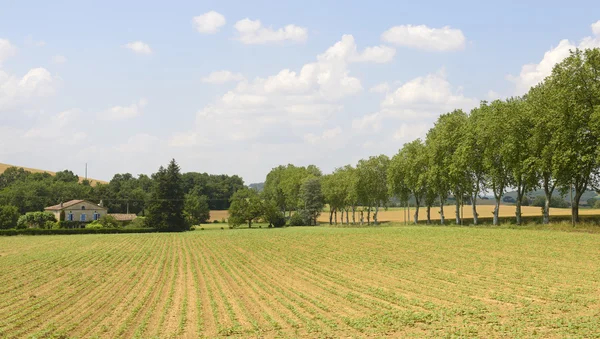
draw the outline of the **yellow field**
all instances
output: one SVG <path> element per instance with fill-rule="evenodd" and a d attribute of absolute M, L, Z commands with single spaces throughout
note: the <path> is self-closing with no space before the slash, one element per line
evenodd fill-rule
<path fill-rule="evenodd" d="M 260 338 L 456 337 L 505 338 L 529 337 L 550 338 L 592 338 L 600 334 L 600 269 L 600 234 L 485 228 L 408 226 L 373 228 L 294 227 L 280 229 L 200 230 L 183 233 L 0 237 L 0 338 L 210 338 L 226 336 Z"/>
<path fill-rule="evenodd" d="M 35 173 L 47 173 L 51 175 L 55 175 L 55 172 L 43 170 L 35 169 L 31 168 L 23 167 L 23 169 L 30 172 Z M 0 173 L 3 173 L 7 168 L 12 167 L 21 167 L 23 166 L 17 166 L 6 164 L 0 163 Z M 89 179 L 91 185 L 95 185 L 98 183 L 106 184 L 109 183 L 105 181 L 88 178 L 88 181 Z M 84 180 L 84 178 L 80 176 L 80 182 Z"/>
<path fill-rule="evenodd" d="M 381 209 L 379 212 L 378 220 L 382 222 L 384 221 L 395 222 L 404 222 L 404 211 L 399 208 L 391 208 L 387 210 Z M 541 207 L 524 206 L 522 209 L 522 216 L 542 216 Z M 484 217 L 491 218 L 493 212 L 494 206 L 490 205 L 477 206 L 477 210 L 480 218 Z M 507 205 L 501 205 L 500 210 L 500 217 L 515 217 L 515 206 Z M 228 211 L 210 211 L 210 221 L 217 220 L 221 221 L 222 218 L 228 219 Z M 449 205 L 444 207 L 445 216 L 447 220 L 452 220 L 455 216 L 455 205 Z M 551 216 L 565 216 L 571 214 L 571 210 L 555 208 L 551 210 Z M 600 215 L 600 209 L 580 209 L 580 215 Z M 329 223 L 329 212 L 322 212 L 317 221 L 323 223 Z M 440 220 L 439 207 L 431 209 L 431 220 Z M 464 218 L 473 218 L 471 206 L 464 206 Z M 421 207 L 419 210 L 419 221 L 426 221 L 426 208 Z M 411 208 L 409 221 L 413 221 L 414 208 Z M 356 216 L 357 223 L 360 217 L 358 212 Z M 366 223 L 366 211 L 363 218 Z M 340 216 L 338 213 L 338 221 Z M 352 217 L 350 213 L 350 221 Z"/>

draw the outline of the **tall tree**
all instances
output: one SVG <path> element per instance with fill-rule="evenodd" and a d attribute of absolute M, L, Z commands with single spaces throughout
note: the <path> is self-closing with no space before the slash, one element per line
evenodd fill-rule
<path fill-rule="evenodd" d="M 357 193 L 359 201 L 367 208 L 367 223 L 370 224 L 370 215 L 373 208 L 374 208 L 373 220 L 376 225 L 378 222 L 377 217 L 379 208 L 387 206 L 389 198 L 387 183 L 387 170 L 389 163 L 389 158 L 383 154 L 378 156 L 372 156 L 368 159 L 359 161 L 356 168 L 357 182 Z"/>
<path fill-rule="evenodd" d="M 557 165 L 557 179 L 570 187 L 574 188 L 574 200 L 572 206 L 572 214 L 574 223 L 579 221 L 579 202 L 587 187 L 598 187 L 598 151 L 600 147 L 599 133 L 594 133 L 589 122 L 593 120 L 593 115 L 600 103 L 600 49 L 596 48 L 583 51 L 579 50 L 571 51 L 571 55 L 555 66 L 550 77 L 545 80 L 558 89 L 554 108 L 555 118 L 561 124 L 562 128 L 556 130 L 557 148 L 560 154 Z"/>
<path fill-rule="evenodd" d="M 317 225 L 317 219 L 321 212 L 323 208 L 324 204 L 320 178 L 318 177 L 307 177 L 302 183 L 300 192 L 300 196 L 302 204 L 302 208 L 307 214 L 310 217 L 311 225 Z"/>
<path fill-rule="evenodd" d="M 392 193 L 399 197 L 401 201 L 407 201 L 411 193 L 415 200 L 415 206 L 414 223 L 417 224 L 419 216 L 419 207 L 426 191 L 428 174 L 427 169 L 428 161 L 425 146 L 419 138 L 409 143 L 404 144 L 403 148 L 391 160 L 388 169 L 388 185 Z"/>
<path fill-rule="evenodd" d="M 183 231 L 187 229 L 188 225 L 185 219 L 184 212 L 184 204 L 185 198 L 182 179 L 179 167 L 173 158 L 166 169 L 161 166 L 155 176 L 155 184 L 149 208 L 149 212 L 146 221 L 149 226 L 162 230 L 169 231 Z"/>

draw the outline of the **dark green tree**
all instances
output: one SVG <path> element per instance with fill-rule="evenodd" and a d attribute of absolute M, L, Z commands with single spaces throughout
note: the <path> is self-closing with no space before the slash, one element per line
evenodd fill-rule
<path fill-rule="evenodd" d="M 192 225 L 197 225 L 202 223 L 206 223 L 210 217 L 210 211 L 208 202 L 208 198 L 204 195 L 201 195 L 198 189 L 196 188 L 185 195 L 184 209 L 185 215 L 188 221 Z"/>
<path fill-rule="evenodd" d="M 169 231 L 183 231 L 189 228 L 184 216 L 184 195 L 182 179 L 179 167 L 173 158 L 166 169 L 161 166 L 158 171 L 154 176 L 155 183 L 151 199 L 148 210 L 148 216 L 146 221 L 149 226 L 160 230 Z"/>
<path fill-rule="evenodd" d="M 13 206 L 5 205 L 7 206 L 0 206 L 0 229 L 5 229 L 16 228 L 18 219 L 20 215 L 17 207 Z"/>
<path fill-rule="evenodd" d="M 318 216 L 319 216 L 323 208 L 324 204 L 324 200 L 322 192 L 320 178 L 318 177 L 309 177 L 303 181 L 302 185 L 300 189 L 300 197 L 302 205 L 302 209 L 308 214 L 310 223 L 312 225 L 316 225 Z"/>

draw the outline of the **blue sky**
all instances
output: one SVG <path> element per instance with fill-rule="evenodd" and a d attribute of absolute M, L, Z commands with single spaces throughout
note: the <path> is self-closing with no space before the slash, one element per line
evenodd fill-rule
<path fill-rule="evenodd" d="M 327 172 L 373 154 L 395 154 L 402 144 L 424 135 L 438 115 L 458 108 L 469 110 L 480 101 L 519 95 L 548 75 L 552 66 L 566 56 L 570 47 L 600 47 L 600 3 L 591 1 L 552 2 L 542 1 L 490 3 L 486 2 L 314 1 L 293 2 L 271 1 L 204 1 L 167 3 L 143 1 L 0 1 L 0 162 L 52 170 L 71 169 L 81 175 L 87 161 L 91 177 L 108 180 L 116 173 L 151 173 L 174 157 L 184 170 L 241 175 L 247 183 L 262 181 L 271 168 L 280 164 L 317 165 Z"/>

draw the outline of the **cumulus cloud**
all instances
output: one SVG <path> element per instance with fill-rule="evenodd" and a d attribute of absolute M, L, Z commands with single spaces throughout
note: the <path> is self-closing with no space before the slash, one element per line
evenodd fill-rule
<path fill-rule="evenodd" d="M 307 40 L 308 34 L 308 29 L 291 24 L 289 24 L 282 28 L 276 29 L 269 27 L 264 27 L 260 21 L 247 18 L 237 21 L 234 27 L 238 33 L 237 39 L 244 44 L 263 44 L 287 41 L 298 42 L 303 42 Z"/>
<path fill-rule="evenodd" d="M 128 138 L 127 142 L 121 144 L 116 147 L 116 150 L 123 153 L 149 153 L 154 151 L 159 140 L 157 137 L 144 133 L 139 133 Z"/>
<path fill-rule="evenodd" d="M 431 127 L 435 118 L 441 114 L 457 109 L 468 110 L 478 105 L 478 99 L 466 97 L 462 92 L 462 88 L 452 86 L 446 78 L 444 70 L 438 72 L 415 78 L 403 84 L 393 91 L 387 93 L 380 105 L 380 110 L 353 120 L 352 126 L 355 131 L 366 132 L 378 132 L 385 126 L 383 122 L 387 119 L 395 119 L 410 120 L 414 124 L 427 125 Z M 396 131 L 395 136 L 402 136 L 408 134 Z"/>
<path fill-rule="evenodd" d="M 395 55 L 396 52 L 395 49 L 387 46 L 376 46 L 374 47 L 367 47 L 364 51 L 353 56 L 352 61 L 357 62 L 365 62 L 386 63 L 391 61 Z"/>
<path fill-rule="evenodd" d="M 383 41 L 397 45 L 418 49 L 430 51 L 446 51 L 459 50 L 465 48 L 466 39 L 463 33 L 460 29 L 451 28 L 450 26 L 445 26 L 441 28 L 431 28 L 425 25 L 401 25 L 392 27 L 383 33 L 381 37 Z"/>
<path fill-rule="evenodd" d="M 214 102 L 197 111 L 195 129 L 175 136 L 171 140 L 171 145 L 189 145 L 198 142 L 197 136 L 201 135 L 208 138 L 212 136 L 231 141 L 251 140 L 287 131 L 285 137 L 304 140 L 308 131 L 323 125 L 333 115 L 342 109 L 341 99 L 354 95 L 363 89 L 360 80 L 350 74 L 349 65 L 358 61 L 355 56 L 363 54 L 364 50 L 358 51 L 354 38 L 350 35 L 344 35 L 342 39 L 317 56 L 314 62 L 307 63 L 298 70 L 284 69 L 268 77 L 257 77 L 251 81 L 243 80 L 238 83 L 235 88 L 227 92 Z M 370 62 L 378 62 L 370 58 Z M 318 134 L 318 138 L 324 137 Z"/>
<path fill-rule="evenodd" d="M 20 105 L 28 102 L 35 97 L 42 97 L 50 95 L 54 93 L 58 84 L 57 79 L 49 71 L 44 68 L 35 68 L 30 70 L 21 78 L 10 75 L 0 69 L 0 111 Z"/>
<path fill-rule="evenodd" d="M 338 137 L 342 132 L 342 128 L 338 126 L 337 127 L 323 131 L 320 135 L 316 135 L 312 133 L 309 133 L 304 135 L 304 139 L 307 143 L 315 145 L 324 142 L 329 142 Z"/>
<path fill-rule="evenodd" d="M 569 56 L 569 51 L 578 48 L 583 49 L 600 47 L 600 21 L 590 25 L 594 36 L 589 36 L 582 39 L 578 45 L 566 39 L 561 40 L 558 45 L 545 52 L 542 60 L 538 63 L 534 63 L 523 65 L 520 74 L 516 76 L 512 75 L 507 76 L 508 80 L 514 83 L 515 87 L 515 93 L 519 95 L 528 91 L 531 87 L 536 85 L 550 75 L 555 64 L 560 62 Z"/>
<path fill-rule="evenodd" d="M 3 61 L 4 61 L 13 56 L 16 55 L 17 49 L 17 48 L 12 45 L 9 40 L 4 39 L 0 39 L 0 66 L 2 66 Z"/>
<path fill-rule="evenodd" d="M 226 21 L 225 17 L 221 14 L 215 11 L 211 11 L 195 17 L 192 20 L 193 25 L 198 32 L 206 34 L 213 34 L 219 31 L 222 26 L 225 25 Z"/>
<path fill-rule="evenodd" d="M 115 106 L 99 114 L 100 118 L 113 121 L 126 120 L 138 116 L 142 114 L 142 109 L 147 105 L 147 101 L 144 97 L 136 102 L 128 106 Z"/>
<path fill-rule="evenodd" d="M 207 76 L 202 78 L 202 82 L 214 84 L 221 84 L 234 81 L 240 81 L 246 79 L 243 75 L 239 73 L 233 73 L 229 71 L 223 70 L 221 71 L 216 71 L 211 73 Z"/>
<path fill-rule="evenodd" d="M 125 47 L 138 54 L 152 54 L 152 50 L 149 45 L 141 41 L 134 41 L 136 42 L 131 42 L 125 45 Z"/>

